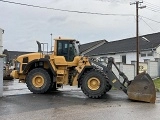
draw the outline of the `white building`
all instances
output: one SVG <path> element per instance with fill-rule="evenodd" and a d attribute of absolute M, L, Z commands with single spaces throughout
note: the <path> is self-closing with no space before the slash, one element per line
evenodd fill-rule
<path fill-rule="evenodd" d="M 85 54 L 85 55 L 95 57 L 95 58 L 100 57 L 113 57 L 115 58 L 115 62 L 122 62 L 127 64 L 131 64 L 131 61 L 136 61 L 136 37 L 132 37 L 134 38 L 129 38 L 121 40 L 113 41 L 109 42 L 105 42 L 105 43 L 97 47 L 86 53 Z M 151 60 L 155 60 L 155 58 L 160 58 L 160 32 L 157 33 L 145 35 L 139 37 L 139 47 L 140 51 L 139 56 L 139 61 L 142 62 L 147 59 Z M 150 41 L 146 41 L 141 38 L 144 37 L 148 39 Z"/>

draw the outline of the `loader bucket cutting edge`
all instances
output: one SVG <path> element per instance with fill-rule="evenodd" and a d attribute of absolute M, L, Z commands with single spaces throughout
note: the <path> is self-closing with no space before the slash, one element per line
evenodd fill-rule
<path fill-rule="evenodd" d="M 156 93 L 155 86 L 152 79 L 151 78 L 148 73 L 142 72 L 144 73 L 141 73 L 135 77 L 133 81 L 130 82 L 132 83 L 128 86 L 127 91 L 127 92 L 129 99 L 133 100 L 146 102 L 155 103 L 156 97 Z"/>

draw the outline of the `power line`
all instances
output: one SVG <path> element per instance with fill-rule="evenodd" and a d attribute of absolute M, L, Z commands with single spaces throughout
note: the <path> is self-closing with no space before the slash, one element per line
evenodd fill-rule
<path fill-rule="evenodd" d="M 70 10 L 64 9 L 54 8 L 42 6 L 33 5 L 24 3 L 12 2 L 13 1 L 0 0 L 0 2 L 3 2 L 13 4 L 25 6 L 37 8 L 46 9 L 59 11 L 66 12 L 76 13 L 85 14 L 101 15 L 105 15 L 120 16 L 135 16 L 132 14 L 113 14 L 103 13 L 89 12 L 84 11 Z"/>
<path fill-rule="evenodd" d="M 149 7 L 147 7 L 147 9 L 157 13 L 160 13 L 160 10 L 156 10 Z"/>
<path fill-rule="evenodd" d="M 141 17 L 141 19 L 151 30 L 155 32 L 151 26 Z"/>
<path fill-rule="evenodd" d="M 151 3 L 145 2 L 146 6 L 147 4 L 147 9 L 152 11 L 155 12 L 160 13 L 160 6 L 155 5 Z"/>
<path fill-rule="evenodd" d="M 144 3 L 145 3 L 147 7 L 146 8 L 151 11 L 155 12 L 160 13 L 160 6 L 154 4 L 144 1 Z"/>
<path fill-rule="evenodd" d="M 160 23 L 159 21 L 154 20 L 147 17 L 141 16 L 141 17 L 149 20 L 157 23 Z"/>
<path fill-rule="evenodd" d="M 153 30 L 153 28 L 142 18 L 145 18 L 157 23 L 157 22 L 160 23 L 160 22 L 153 20 L 149 18 L 143 16 L 139 16 L 140 20 L 139 18 L 139 22 L 141 19 L 144 23 L 154 31 L 156 30 Z M 135 19 L 136 21 L 136 16 L 134 16 L 134 20 L 136 23 Z"/>
<path fill-rule="evenodd" d="M 152 11 L 155 12 L 159 12 L 160 14 L 160 8 L 156 8 L 149 5 L 147 5 L 146 9 L 147 7 L 147 9 Z"/>
<path fill-rule="evenodd" d="M 83 11 L 69 10 L 56 8 L 52 8 L 43 6 L 40 6 L 28 4 L 15 2 L 3 0 L 0 0 L 0 2 L 3 2 L 13 4 L 25 6 L 37 8 L 46 9 L 59 11 L 66 12 L 76 13 L 85 14 L 100 15 L 105 15 L 120 16 L 134 16 L 136 15 L 130 14 L 113 14 L 101 13 L 89 12 Z M 146 19 L 150 20 L 157 23 L 160 23 L 159 21 L 153 20 L 149 18 L 142 16 L 140 16 Z"/>
<path fill-rule="evenodd" d="M 146 5 L 147 3 L 148 5 L 153 7 L 156 8 L 160 8 L 160 6 L 156 5 L 155 4 L 144 1 Z"/>

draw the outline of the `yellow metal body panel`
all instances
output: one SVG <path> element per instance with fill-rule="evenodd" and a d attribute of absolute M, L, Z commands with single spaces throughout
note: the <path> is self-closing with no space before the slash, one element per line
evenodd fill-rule
<path fill-rule="evenodd" d="M 60 73 L 60 75 L 64 75 L 65 74 L 65 70 L 58 69 L 57 72 L 58 76 Z"/>
<path fill-rule="evenodd" d="M 77 82 L 78 76 L 80 74 L 76 74 L 76 75 L 73 79 L 72 86 L 74 86 L 78 85 L 78 80 Z"/>
<path fill-rule="evenodd" d="M 78 64 L 75 68 L 77 72 L 77 73 L 73 79 L 72 85 L 74 86 L 78 84 L 77 78 L 78 80 L 78 75 L 81 73 L 85 66 L 91 66 L 87 57 L 81 57 L 83 56 L 80 57 L 79 55 L 79 61 L 76 63 Z"/>
<path fill-rule="evenodd" d="M 22 74 L 20 74 L 19 77 L 20 80 L 24 80 L 26 77 L 26 75 Z"/>
<path fill-rule="evenodd" d="M 35 53 L 25 54 L 18 57 L 17 58 L 16 60 L 19 61 L 23 61 L 24 56 L 25 57 L 29 57 L 29 60 L 27 61 L 31 61 L 37 59 L 43 58 L 45 56 L 41 53 L 37 52 Z"/>
<path fill-rule="evenodd" d="M 45 56 L 41 53 L 32 53 L 28 54 L 25 54 L 17 57 L 16 61 L 20 62 L 21 63 L 20 66 L 21 69 L 24 64 L 26 65 L 28 63 L 23 63 L 23 58 L 28 57 L 28 62 L 30 62 L 36 59 L 39 59 Z M 21 74 L 24 72 L 20 69 L 19 73 Z"/>
<path fill-rule="evenodd" d="M 81 56 L 76 56 L 72 62 L 67 62 L 67 64 L 69 67 L 72 66 L 77 66 L 81 58 Z"/>
<path fill-rule="evenodd" d="M 77 85 L 78 82 L 77 81 L 78 74 L 82 72 L 83 68 L 86 66 L 90 66 L 89 61 L 88 63 L 88 59 L 87 57 L 77 56 L 75 57 L 73 61 L 69 62 L 66 61 L 64 57 L 65 56 L 56 56 L 52 54 L 51 55 L 49 60 L 52 66 L 52 67 L 56 73 L 57 74 L 57 78 L 56 79 L 57 83 L 62 84 L 68 84 L 69 80 L 68 81 L 69 71 L 70 67 L 75 67 L 77 71 L 77 75 L 75 75 L 72 79 L 72 85 Z M 21 69 L 22 67 L 23 64 L 28 64 L 22 62 L 24 57 L 28 57 L 28 62 L 35 60 L 35 58 L 37 59 L 41 59 L 39 58 L 44 57 L 44 55 L 40 53 L 30 53 L 32 54 L 28 54 L 22 55 L 16 59 L 18 62 L 22 63 L 20 67 Z M 11 74 L 14 78 L 18 79 L 19 78 L 21 80 L 25 80 L 26 75 L 21 74 L 24 72 L 21 70 L 20 70 L 19 74 L 17 70 L 14 70 Z M 49 68 L 49 66 L 47 62 L 44 62 L 44 68 L 47 69 Z"/>
<path fill-rule="evenodd" d="M 55 56 L 54 59 L 54 64 L 57 65 L 66 65 L 67 67 L 67 63 L 64 57 L 62 56 Z"/>
<path fill-rule="evenodd" d="M 79 61 L 77 66 L 76 69 L 78 72 L 79 73 L 81 73 L 84 67 L 86 66 L 90 66 L 90 65 L 89 61 L 87 57 L 81 57 L 80 61 Z"/>
<path fill-rule="evenodd" d="M 15 79 L 18 79 L 19 78 L 19 74 L 17 70 L 13 70 L 10 75 Z"/>

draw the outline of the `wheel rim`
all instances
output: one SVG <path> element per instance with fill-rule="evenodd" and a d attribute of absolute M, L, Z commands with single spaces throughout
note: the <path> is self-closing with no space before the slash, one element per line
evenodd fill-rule
<path fill-rule="evenodd" d="M 38 75 L 36 75 L 32 80 L 33 85 L 36 87 L 42 87 L 44 83 L 44 78 L 42 76 Z"/>
<path fill-rule="evenodd" d="M 88 82 L 88 86 L 91 90 L 95 90 L 99 89 L 100 85 L 100 80 L 97 78 L 93 77 L 89 79 Z"/>

